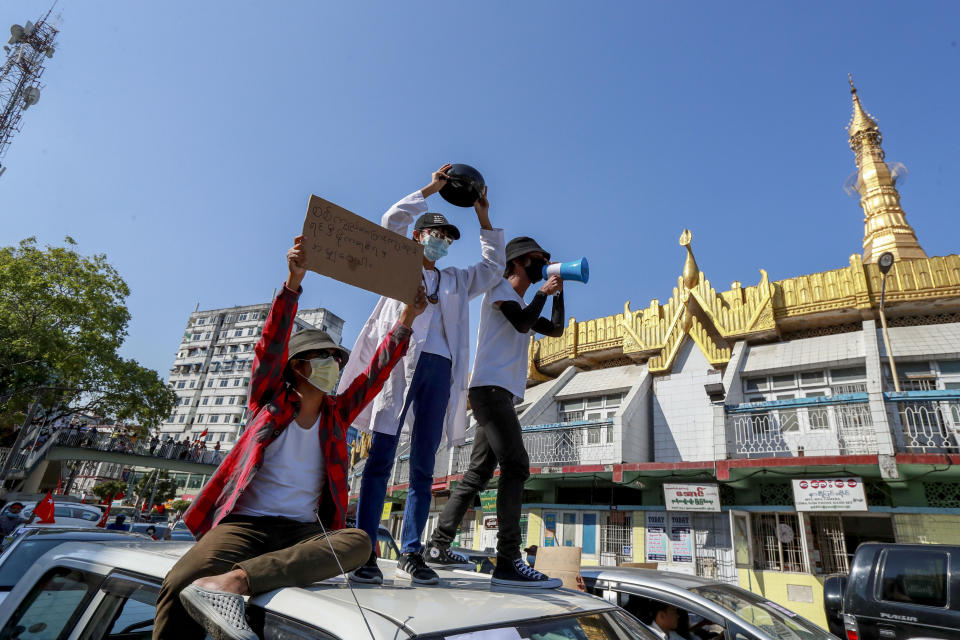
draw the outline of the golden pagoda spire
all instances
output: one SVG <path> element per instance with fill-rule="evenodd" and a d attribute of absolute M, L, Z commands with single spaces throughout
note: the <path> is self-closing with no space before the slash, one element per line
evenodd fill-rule
<path fill-rule="evenodd" d="M 895 184 L 895 179 L 884 159 L 884 153 L 881 146 L 882 137 L 876 122 L 863 108 L 851 76 L 849 76 L 853 105 L 853 113 L 848 129 L 850 147 L 854 151 L 858 170 L 857 189 L 861 197 L 860 203 L 865 215 L 865 228 L 863 242 L 863 263 L 874 263 L 884 252 L 891 251 L 897 260 L 923 258 L 927 257 L 916 238 L 915 232 L 906 220 L 904 212 L 900 204 L 900 196 Z"/>

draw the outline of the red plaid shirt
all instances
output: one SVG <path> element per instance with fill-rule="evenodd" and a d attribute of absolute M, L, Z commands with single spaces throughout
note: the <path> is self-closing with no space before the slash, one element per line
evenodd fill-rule
<path fill-rule="evenodd" d="M 243 434 L 185 513 L 184 522 L 198 539 L 231 513 L 241 493 L 247 488 L 262 464 L 264 451 L 288 426 L 299 412 L 300 400 L 294 389 L 284 382 L 283 374 L 288 358 L 288 342 L 296 313 L 299 294 L 284 286 L 272 306 L 255 350 L 248 406 L 251 417 Z M 318 512 L 326 527 L 334 529 L 344 528 L 348 493 L 346 431 L 354 419 L 379 392 L 393 368 L 407 351 L 411 330 L 398 323 L 379 346 L 366 370 L 353 381 L 345 392 L 336 396 L 326 395 L 320 413 L 319 436 L 325 459 L 327 479 L 318 506 Z"/>

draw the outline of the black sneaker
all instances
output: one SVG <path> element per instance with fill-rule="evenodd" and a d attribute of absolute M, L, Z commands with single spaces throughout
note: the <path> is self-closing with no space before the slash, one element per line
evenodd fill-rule
<path fill-rule="evenodd" d="M 407 552 L 401 554 L 395 573 L 396 577 L 408 579 L 415 584 L 431 585 L 440 583 L 439 575 L 432 569 L 427 566 L 422 556 L 419 552 Z"/>
<path fill-rule="evenodd" d="M 525 563 L 521 558 L 511 559 L 499 557 L 492 578 L 491 582 L 496 585 L 527 588 L 557 588 L 562 586 L 562 580 L 555 578 L 551 578 L 537 571 Z"/>
<path fill-rule="evenodd" d="M 377 557 L 372 552 L 370 557 L 366 563 L 349 574 L 349 579 L 354 582 L 369 584 L 383 584 L 383 575 L 377 563 Z"/>
<path fill-rule="evenodd" d="M 437 544 L 431 541 L 423 549 L 422 553 L 427 564 L 437 566 L 442 568 L 455 569 L 460 568 L 470 570 L 475 570 L 475 563 L 471 562 L 467 557 L 459 553 L 452 551 L 449 546 Z"/>

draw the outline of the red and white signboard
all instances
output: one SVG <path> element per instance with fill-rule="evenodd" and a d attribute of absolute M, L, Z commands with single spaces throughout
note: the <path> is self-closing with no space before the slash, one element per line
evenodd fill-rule
<path fill-rule="evenodd" d="M 792 480 L 795 504 L 798 511 L 812 512 L 835 511 L 868 511 L 862 479 L 858 477 L 836 478 L 796 479 Z"/>

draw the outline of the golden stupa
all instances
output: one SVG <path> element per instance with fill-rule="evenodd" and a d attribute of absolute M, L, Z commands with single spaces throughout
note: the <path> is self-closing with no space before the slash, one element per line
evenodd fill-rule
<path fill-rule="evenodd" d="M 847 267 L 771 282 L 762 268 L 759 284 L 746 287 L 735 281 L 727 291 L 718 292 L 700 270 L 693 255 L 691 232 L 684 230 L 679 243 L 687 249 L 683 270 L 666 305 L 654 298 L 645 309 L 632 310 L 628 300 L 620 314 L 579 322 L 571 318 L 562 337 L 530 340 L 528 383 L 533 384 L 558 376 L 568 365 L 591 369 L 646 362 L 651 373 L 668 373 L 684 340 L 691 337 L 714 367 L 724 368 L 737 341 L 760 342 L 784 340 L 861 330 L 863 320 L 878 316 L 881 276 L 876 260 L 885 252 L 892 252 L 896 260 L 886 282 L 886 313 L 894 324 L 933 324 L 947 321 L 960 323 L 960 255 L 927 258 L 901 206 L 895 176 L 884 159 L 881 134 L 874 118 L 865 111 L 851 79 L 853 114 L 847 129 L 858 172 L 856 186 L 864 216 L 863 255 L 850 255 Z"/>

